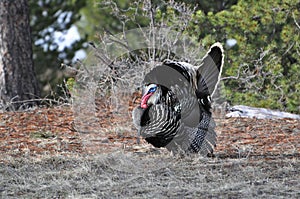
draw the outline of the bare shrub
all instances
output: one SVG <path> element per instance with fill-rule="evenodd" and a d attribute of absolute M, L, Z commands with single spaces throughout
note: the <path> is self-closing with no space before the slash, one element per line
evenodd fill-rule
<path fill-rule="evenodd" d="M 114 15 L 119 18 L 123 27 L 123 32 L 114 35 L 109 33 L 99 36 L 99 44 L 91 44 L 89 55 L 86 60 L 79 64 L 79 69 L 76 81 L 77 82 L 72 94 L 73 100 L 73 106 L 76 117 L 76 121 L 77 129 L 81 132 L 115 132 L 120 128 L 126 131 L 132 131 L 131 112 L 134 102 L 131 103 L 134 93 L 139 92 L 145 74 L 166 59 L 172 59 L 178 61 L 186 61 L 192 64 L 197 65 L 204 54 L 203 50 L 196 39 L 184 33 L 187 29 L 190 18 L 193 13 L 193 9 L 183 4 L 175 3 L 174 1 L 166 2 L 157 5 L 147 1 L 135 1 L 129 9 L 133 14 L 127 15 L 126 11 L 119 9 L 117 5 L 111 1 L 106 1 L 104 6 L 107 6 L 112 10 Z M 99 118 L 104 117 L 102 113 L 111 119 L 111 127 L 104 127 L 99 124 Z M 147 27 L 141 27 L 137 19 L 138 15 L 143 17 L 149 19 Z M 128 30 L 127 25 L 129 21 L 135 24 L 137 28 Z M 160 9 L 163 7 L 168 10 L 168 17 L 164 16 Z M 99 105 L 104 103 L 105 107 Z"/>

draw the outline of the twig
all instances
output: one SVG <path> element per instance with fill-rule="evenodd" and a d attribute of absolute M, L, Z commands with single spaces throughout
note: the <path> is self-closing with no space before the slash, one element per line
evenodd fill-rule
<path fill-rule="evenodd" d="M 300 31 L 300 26 L 297 22 L 295 18 L 295 17 L 294 13 L 292 13 L 294 21 L 294 22 Z"/>

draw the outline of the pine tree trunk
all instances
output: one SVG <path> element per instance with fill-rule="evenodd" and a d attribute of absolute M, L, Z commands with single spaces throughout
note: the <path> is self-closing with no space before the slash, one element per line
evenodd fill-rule
<path fill-rule="evenodd" d="M 31 100 L 39 97 L 39 90 L 33 66 L 32 51 L 32 46 L 29 17 L 29 9 L 27 0 L 0 0 L 0 106 L 8 108 L 16 108 L 25 107 L 25 105 L 31 105 L 36 103 Z"/>

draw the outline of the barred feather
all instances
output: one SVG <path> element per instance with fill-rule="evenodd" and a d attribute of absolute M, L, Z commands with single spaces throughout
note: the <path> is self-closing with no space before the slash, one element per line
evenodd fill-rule
<path fill-rule="evenodd" d="M 144 138 L 155 147 L 165 147 L 174 153 L 200 153 L 204 155 L 212 153 L 216 143 L 216 134 L 214 130 L 215 126 L 210 109 L 211 97 L 219 80 L 222 69 L 223 61 L 223 50 L 221 45 L 218 43 L 213 45 L 203 59 L 199 67 L 186 63 L 167 60 L 160 66 L 158 66 L 148 73 L 145 78 L 145 86 L 156 84 L 159 90 L 153 93 L 153 99 L 159 100 L 148 100 L 156 104 L 151 104 L 145 109 L 138 107 L 133 112 L 133 120 L 141 135 Z"/>

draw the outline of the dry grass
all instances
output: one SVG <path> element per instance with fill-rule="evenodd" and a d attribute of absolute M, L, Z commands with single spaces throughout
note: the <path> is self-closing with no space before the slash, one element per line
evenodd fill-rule
<path fill-rule="evenodd" d="M 7 163 L 2 163 L 0 167 L 1 178 L 0 183 L 0 194 L 2 198 L 126 198 L 239 198 L 300 198 L 300 183 L 299 158 L 289 158 L 283 157 L 272 159 L 256 159 L 248 158 L 244 159 L 185 157 L 174 157 L 164 153 L 157 154 L 151 153 L 146 154 L 115 152 L 116 153 L 73 157 L 55 156 L 46 156 L 41 160 L 22 158 L 12 159 Z"/>
<path fill-rule="evenodd" d="M 76 132 L 74 125 L 75 116 L 70 107 L 66 106 L 29 110 L 25 112 L 0 112 L 0 198 L 300 198 L 300 144 L 300 123 L 296 120 L 264 120 L 237 118 L 225 119 L 216 114 L 218 141 L 216 150 L 213 158 L 204 158 L 196 155 L 188 157 L 174 157 L 165 150 L 161 149 L 154 149 L 142 141 L 140 145 L 136 145 L 135 130 L 123 125 L 130 122 L 130 118 L 123 118 L 124 122 L 102 106 L 97 114 L 99 129 L 95 129 L 88 134 Z M 117 122 L 123 129 L 110 125 Z M 135 106 L 137 102 L 129 103 L 129 107 Z"/>
<path fill-rule="evenodd" d="M 81 134 L 74 130 L 74 115 L 68 106 L 51 108 L 37 109 L 25 112 L 5 112 L 0 114 L 0 148 L 1 152 L 0 163 L 0 198 L 152 198 L 279 198 L 300 198 L 300 164 L 299 153 L 300 125 L 298 120 L 262 120 L 237 118 L 225 119 L 217 119 L 218 145 L 213 158 L 205 158 L 197 156 L 183 157 L 174 157 L 165 150 L 153 148 L 142 140 L 140 145 L 136 145 L 135 131 L 130 129 L 129 125 L 125 130 L 107 127 L 111 121 L 118 118 L 109 118 L 109 113 L 101 112 L 98 133 Z"/>

